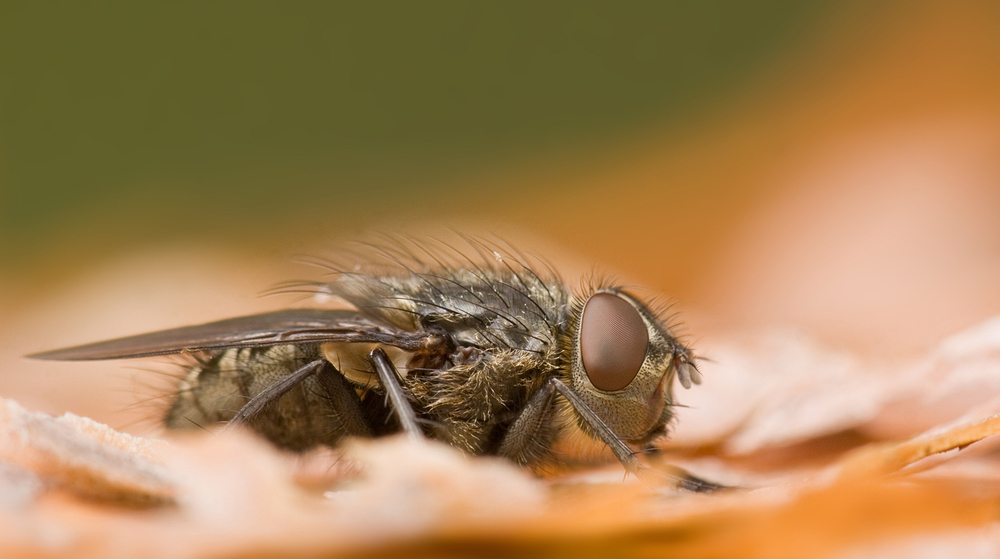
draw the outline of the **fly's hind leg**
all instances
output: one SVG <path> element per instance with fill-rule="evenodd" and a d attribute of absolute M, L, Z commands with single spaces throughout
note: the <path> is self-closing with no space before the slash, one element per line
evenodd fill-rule
<path fill-rule="evenodd" d="M 325 441 L 329 443 L 343 436 L 371 437 L 371 430 L 361 410 L 360 399 L 343 375 L 326 359 L 316 359 L 268 386 L 249 401 L 239 410 L 229 423 L 233 425 L 249 425 L 264 411 L 267 406 L 277 401 L 290 390 L 315 375 L 316 379 L 329 406 L 329 417 L 333 420 L 331 433 L 322 433 L 336 438 Z"/>
<path fill-rule="evenodd" d="M 331 414 L 342 427 L 345 435 L 349 436 L 372 437 L 372 431 L 362 411 L 360 397 L 344 376 L 330 363 L 326 361 L 316 374 L 317 379 L 330 406 Z"/>
<path fill-rule="evenodd" d="M 277 400 L 283 395 L 306 379 L 314 374 L 327 362 L 323 359 L 318 359 L 308 363 L 290 374 L 273 383 L 249 400 L 236 414 L 229 423 L 235 425 L 244 425 L 249 423 L 269 404 Z"/>

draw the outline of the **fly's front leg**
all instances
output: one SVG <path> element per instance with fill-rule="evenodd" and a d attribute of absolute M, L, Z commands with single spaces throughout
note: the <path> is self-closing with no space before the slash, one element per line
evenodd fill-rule
<path fill-rule="evenodd" d="M 675 468 L 679 471 L 676 476 L 678 479 L 678 487 L 692 492 L 705 493 L 709 493 L 726 489 L 732 489 L 733 487 L 720 484 L 703 479 L 692 474 L 681 468 Z"/>
<path fill-rule="evenodd" d="M 664 469 L 665 475 L 673 479 L 678 488 L 693 492 L 704 493 L 708 493 L 725 489 L 731 489 L 732 487 L 713 482 L 699 477 L 692 474 L 683 468 L 673 465 L 659 466 Z M 643 453 L 651 459 L 660 459 L 663 453 L 661 449 L 651 444 L 643 448 Z"/>
<path fill-rule="evenodd" d="M 619 459 L 627 471 L 648 482 L 654 481 L 657 476 L 669 478 L 678 488 L 694 492 L 709 492 L 726 488 L 726 487 L 697 477 L 680 468 L 673 467 L 671 471 L 657 471 L 651 476 L 646 475 L 653 472 L 647 468 L 642 467 L 634 451 L 608 427 L 594 411 L 590 409 L 582 399 L 566 385 L 557 379 L 553 378 L 549 381 L 560 395 L 566 398 L 580 416 L 584 420 L 603 442 L 607 444 Z"/>
<path fill-rule="evenodd" d="M 556 378 L 552 378 L 549 383 L 553 385 L 554 390 L 566 399 L 574 409 L 600 439 L 609 446 L 625 468 L 627 472 L 636 474 L 641 466 L 634 451 L 607 426 L 604 422 L 580 397 L 561 381 Z"/>
<path fill-rule="evenodd" d="M 523 463 L 530 460 L 530 445 L 537 444 L 537 436 L 544 429 L 555 410 L 554 401 L 557 393 L 567 399 L 576 412 L 583 418 L 602 441 L 609 445 L 628 472 L 635 473 L 640 467 L 634 453 L 572 390 L 554 376 L 546 382 L 529 400 L 511 428 L 504 437 L 497 453 Z"/>
<path fill-rule="evenodd" d="M 533 450 L 544 445 L 545 441 L 538 440 L 551 423 L 551 418 L 555 411 L 555 389 L 552 382 L 545 382 L 531 397 L 503 438 L 497 451 L 498 455 L 506 457 L 523 464 L 530 462 L 538 452 Z"/>
<path fill-rule="evenodd" d="M 417 421 L 417 417 L 401 383 L 400 376 L 393 363 L 382 349 L 377 348 L 371 352 L 370 356 L 383 388 L 386 392 L 393 408 L 405 433 L 412 439 L 423 439 L 423 433 Z"/>

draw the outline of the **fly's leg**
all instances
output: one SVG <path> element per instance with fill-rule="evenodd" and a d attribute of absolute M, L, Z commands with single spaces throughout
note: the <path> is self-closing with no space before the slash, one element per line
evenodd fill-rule
<path fill-rule="evenodd" d="M 621 440 L 579 396 L 563 383 L 556 378 L 550 380 L 557 392 L 568 400 L 575 410 L 588 424 L 603 442 L 609 446 L 629 473 L 636 475 L 642 479 L 646 477 L 640 473 L 640 464 L 634 452 Z M 725 488 L 724 486 L 703 480 L 679 468 L 675 468 L 676 473 L 660 472 L 659 475 L 664 475 L 672 480 L 678 488 L 696 492 L 709 492 Z"/>
<path fill-rule="evenodd" d="M 423 439 L 423 433 L 417 422 L 417 416 L 410 403 L 402 386 L 400 376 L 394 365 L 382 349 L 376 348 L 371 352 L 370 356 L 383 388 L 386 392 L 393 408 L 404 431 L 411 439 Z"/>
<path fill-rule="evenodd" d="M 344 430 L 344 434 L 349 436 L 372 437 L 371 429 L 362 411 L 360 399 L 357 393 L 342 374 L 327 360 L 316 374 L 317 379 L 330 405 L 332 412 Z"/>
<path fill-rule="evenodd" d="M 634 451 L 625 444 L 579 396 L 557 378 L 552 378 L 549 382 L 553 387 L 553 389 L 566 399 L 574 409 L 600 439 L 609 446 L 625 468 L 628 473 L 637 474 L 640 464 Z"/>
<path fill-rule="evenodd" d="M 732 489 L 732 486 L 728 486 L 705 480 L 690 473 L 678 467 L 678 487 L 693 492 L 708 493 L 725 489 Z"/>
<path fill-rule="evenodd" d="M 309 363 L 287 376 L 270 385 L 247 402 L 231 420 L 229 424 L 240 425 L 246 425 L 269 404 L 275 401 L 294 387 L 319 370 L 326 361 L 322 358 Z"/>
<path fill-rule="evenodd" d="M 551 381 L 546 383 L 533 394 L 517 417 L 514 423 L 504 436 L 497 451 L 498 455 L 506 457 L 520 463 L 528 462 L 531 457 L 529 450 L 533 444 L 537 444 L 538 435 L 549 423 L 551 417 L 555 410 L 553 404 L 555 400 L 555 387 Z"/>
<path fill-rule="evenodd" d="M 639 463 L 634 453 L 576 394 L 557 378 L 551 378 L 531 397 L 511 428 L 504 437 L 498 450 L 498 454 L 517 460 L 539 431 L 543 428 L 554 409 L 553 404 L 557 393 L 566 398 L 579 415 L 584 419 L 601 440 L 608 444 L 629 473 L 635 473 L 639 467 Z"/>
<path fill-rule="evenodd" d="M 670 465 L 668 467 L 671 472 L 667 474 L 676 481 L 678 488 L 693 492 L 708 493 L 724 489 L 732 489 L 733 487 L 706 480 L 697 476 L 678 466 Z M 651 458 L 659 458 L 662 454 L 661 449 L 653 445 L 649 445 L 643 449 L 645 455 Z"/>

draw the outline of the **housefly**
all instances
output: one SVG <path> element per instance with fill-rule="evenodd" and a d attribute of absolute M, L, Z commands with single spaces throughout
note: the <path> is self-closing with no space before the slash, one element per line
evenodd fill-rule
<path fill-rule="evenodd" d="M 398 432 L 440 440 L 476 455 L 498 455 L 531 467 L 552 458 L 554 440 L 573 427 L 607 444 L 629 472 L 638 470 L 637 452 L 654 450 L 653 440 L 665 436 L 674 413 L 673 379 L 686 388 L 702 381 L 693 355 L 649 305 L 629 291 L 608 282 L 592 282 L 574 293 L 550 265 L 497 243 L 467 238 L 475 257 L 442 243 L 397 240 L 363 247 L 360 265 L 324 264 L 331 272 L 325 281 L 291 282 L 278 289 L 338 297 L 352 309 L 298 308 L 223 320 L 39 353 L 30 357 L 52 360 L 99 360 L 182 354 L 194 357 L 166 414 L 165 425 L 176 430 L 219 423 L 247 425 L 280 447 L 298 451 L 322 444 L 333 446 L 346 437 L 375 437 Z M 690 477 L 687 485 L 696 489 L 713 488 L 711 484 Z"/>

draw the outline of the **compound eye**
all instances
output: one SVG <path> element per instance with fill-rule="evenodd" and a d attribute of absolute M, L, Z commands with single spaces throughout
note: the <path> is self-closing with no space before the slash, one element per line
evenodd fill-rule
<path fill-rule="evenodd" d="M 648 343 L 648 335 L 645 323 L 637 310 L 622 298 L 610 293 L 597 293 L 588 300 L 582 314 L 580 330 L 580 348 L 582 363 L 588 377 L 594 386 L 603 391 L 613 391 L 622 389 L 632 381 L 641 367 L 646 355 Z"/>

